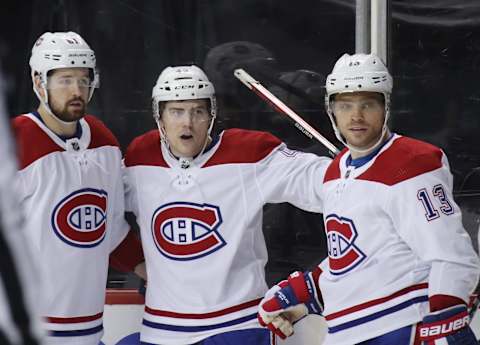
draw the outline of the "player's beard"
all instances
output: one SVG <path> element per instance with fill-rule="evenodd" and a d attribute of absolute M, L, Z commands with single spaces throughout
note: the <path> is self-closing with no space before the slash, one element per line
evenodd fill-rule
<path fill-rule="evenodd" d="M 68 101 L 61 107 L 56 104 L 51 104 L 51 109 L 54 114 L 61 120 L 67 122 L 72 122 L 77 121 L 85 116 L 86 111 L 86 107 L 85 103 L 83 99 L 78 97 Z M 80 102 L 82 105 L 76 109 L 69 109 L 69 105 L 73 102 Z"/>

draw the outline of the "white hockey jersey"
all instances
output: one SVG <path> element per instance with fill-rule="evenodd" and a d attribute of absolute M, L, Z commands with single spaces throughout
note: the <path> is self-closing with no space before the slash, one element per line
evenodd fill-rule
<path fill-rule="evenodd" d="M 26 216 L 26 230 L 33 247 L 35 260 L 40 265 L 43 284 L 42 298 L 39 302 L 41 312 L 45 319 L 45 326 L 50 334 L 48 344 L 98 345 L 103 333 L 102 319 L 109 254 L 125 237 L 129 228 L 124 219 L 124 194 L 121 165 L 121 153 L 117 142 L 113 135 L 100 121 L 89 115 L 79 121 L 82 136 L 64 141 L 47 128 L 35 114 L 26 114 L 13 119 L 13 125 L 16 133 L 20 167 L 18 174 L 19 193 Z"/>
<path fill-rule="evenodd" d="M 276 138 L 268 133 L 235 129 L 223 131 L 214 146 L 195 159 L 189 168 L 182 170 L 177 159 L 173 158 L 160 143 L 158 130 L 154 130 L 134 140 L 126 153 L 127 209 L 135 212 L 140 229 L 148 276 L 145 311 L 141 332 L 141 341 L 153 344 L 191 344 L 218 333 L 234 330 L 259 327 L 257 320 L 257 306 L 267 289 L 264 275 L 267 253 L 262 231 L 262 206 L 266 203 L 289 202 L 303 209 L 318 212 L 322 210 L 321 194 L 323 178 L 330 159 L 290 150 Z"/>
<path fill-rule="evenodd" d="M 325 340 L 326 345 L 347 345 L 356 344 L 402 327 L 419 322 L 429 310 L 429 297 L 436 295 L 446 295 L 458 297 L 467 302 L 469 295 L 477 285 L 480 264 L 469 237 L 462 225 L 460 208 L 454 202 L 452 194 L 452 178 L 446 157 L 440 149 L 429 144 L 403 136 L 395 135 L 364 165 L 355 168 L 347 164 L 350 155 L 347 149 L 338 155 L 329 167 L 324 180 L 324 219 L 329 255 L 320 266 L 323 271 L 318 281 L 325 304 L 324 314 L 329 330 Z"/>

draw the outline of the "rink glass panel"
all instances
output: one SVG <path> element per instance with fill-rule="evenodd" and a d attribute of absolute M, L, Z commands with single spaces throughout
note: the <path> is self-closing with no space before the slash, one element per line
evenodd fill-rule
<path fill-rule="evenodd" d="M 96 90 L 88 111 L 100 117 L 118 138 L 123 150 L 135 136 L 155 128 L 151 114 L 150 97 L 152 88 L 160 71 L 168 65 L 194 63 L 204 68 L 216 86 L 219 108 L 215 132 L 231 127 L 271 131 L 293 148 L 323 154 L 328 154 L 321 145 L 305 136 L 294 127 L 292 122 L 274 111 L 237 81 L 232 74 L 234 67 L 243 67 L 339 147 L 332 132 L 323 104 L 325 78 L 340 54 L 355 51 L 355 2 L 351 0 L 310 0 L 288 1 L 254 0 L 140 1 L 126 0 L 114 2 L 88 0 L 77 2 L 35 0 L 2 4 L 0 31 L 3 66 L 8 75 L 9 109 L 12 116 L 36 109 L 37 101 L 33 93 L 27 64 L 32 44 L 42 32 L 74 30 L 80 33 L 96 52 L 101 78 L 100 89 Z M 480 126 L 480 88 L 478 83 L 480 63 L 480 4 L 468 0 L 461 9 L 438 2 L 423 0 L 414 2 L 392 1 L 390 66 L 394 77 L 394 89 L 391 126 L 397 132 L 428 141 L 443 148 L 449 157 L 454 179 L 456 200 L 463 209 L 465 227 L 476 241 L 479 222 L 480 197 L 480 148 L 478 137 Z M 265 206 L 264 227 L 270 258 L 266 268 L 269 284 L 284 277 L 291 271 L 311 268 L 326 256 L 326 247 L 321 216 L 298 210 L 287 204 Z M 136 277 L 111 270 L 108 285 L 112 287 L 136 287 L 141 284 Z"/>

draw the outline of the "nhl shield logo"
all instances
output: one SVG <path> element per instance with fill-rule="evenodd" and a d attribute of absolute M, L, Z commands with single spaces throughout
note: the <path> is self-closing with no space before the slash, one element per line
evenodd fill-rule
<path fill-rule="evenodd" d="M 358 233 L 352 220 L 332 214 L 325 217 L 325 227 L 327 235 L 327 240 L 329 260 L 330 272 L 335 275 L 343 274 L 353 269 L 365 259 L 366 255 L 355 245 L 355 241 L 358 236 Z"/>
<path fill-rule="evenodd" d="M 106 233 L 106 221 L 107 191 L 88 188 L 75 191 L 60 201 L 56 206 L 52 214 L 51 221 L 54 232 L 63 242 L 73 246 L 87 248 L 96 246 L 104 240 Z"/>
<path fill-rule="evenodd" d="M 156 210 L 153 215 L 151 225 L 152 235 L 156 246 L 162 255 L 168 258 L 176 260 L 191 260 L 199 258 L 209 254 L 223 247 L 226 243 L 218 231 L 218 229 L 222 222 L 222 219 L 219 207 L 207 204 L 200 204 L 184 202 L 176 202 L 163 205 Z"/>

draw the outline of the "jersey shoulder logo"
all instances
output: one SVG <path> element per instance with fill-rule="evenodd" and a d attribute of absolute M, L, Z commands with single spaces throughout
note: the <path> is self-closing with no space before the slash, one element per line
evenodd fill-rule
<path fill-rule="evenodd" d="M 107 205 L 107 191 L 90 188 L 86 188 L 74 192 L 62 199 L 54 208 L 51 218 L 51 223 L 55 234 L 64 242 L 75 247 L 88 248 L 99 245 L 105 237 L 106 233 Z"/>
<path fill-rule="evenodd" d="M 354 224 L 352 220 L 332 214 L 325 217 L 325 228 L 327 236 L 327 240 L 329 260 L 329 268 L 332 275 L 340 275 L 349 272 L 362 262 L 367 257 L 355 244 L 358 234 Z"/>
<path fill-rule="evenodd" d="M 285 146 L 279 149 L 280 154 L 281 153 L 287 157 L 294 157 L 298 155 L 299 153 L 298 151 L 292 150 Z"/>
<path fill-rule="evenodd" d="M 207 255 L 223 247 L 226 243 L 218 231 L 219 226 L 223 223 L 219 207 L 207 204 L 199 204 L 187 202 L 173 202 L 161 206 L 153 213 L 151 224 L 151 230 L 155 245 L 162 255 L 168 258 L 176 260 L 193 260 Z"/>

